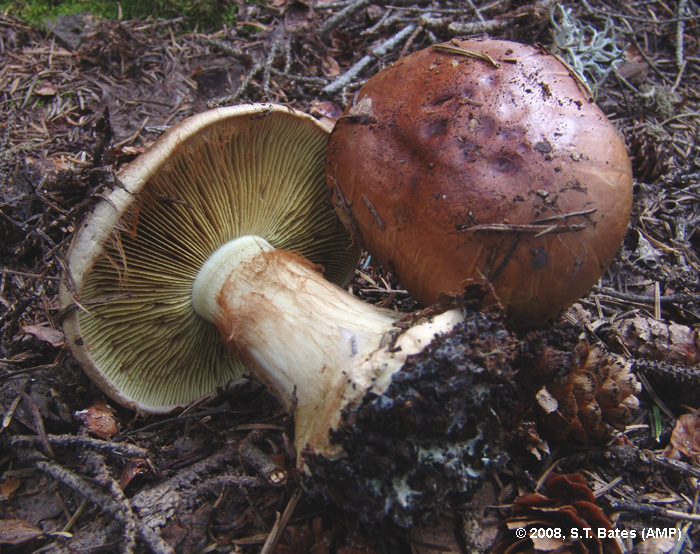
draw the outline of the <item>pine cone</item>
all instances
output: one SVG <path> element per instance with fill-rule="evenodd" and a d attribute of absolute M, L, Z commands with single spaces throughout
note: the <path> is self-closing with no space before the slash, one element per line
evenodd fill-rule
<path fill-rule="evenodd" d="M 602 337 L 611 349 L 622 351 L 621 347 L 635 357 L 644 358 L 675 364 L 693 366 L 700 363 L 700 338 L 697 328 L 640 316 L 617 320 L 596 330 L 596 333 Z"/>
<path fill-rule="evenodd" d="M 626 140 L 629 150 L 634 174 L 641 183 L 651 183 L 666 172 L 669 158 L 669 152 L 652 133 L 643 128 L 635 128 L 627 132 Z"/>
<path fill-rule="evenodd" d="M 594 496 L 581 475 L 577 474 L 551 475 L 545 485 L 545 494 L 533 493 L 518 497 L 514 502 L 512 515 L 504 522 L 490 554 L 621 554 L 621 549 L 614 537 L 614 532 L 610 521 L 596 504 Z M 598 538 L 603 531 L 606 537 Z"/>
<path fill-rule="evenodd" d="M 536 393 L 537 402 L 542 416 L 543 432 L 560 440 L 572 443 L 606 442 L 615 434 L 615 430 L 623 431 L 635 416 L 639 405 L 637 395 L 642 388 L 623 357 L 608 352 L 597 346 L 590 346 L 588 342 L 582 340 L 569 352 L 548 345 L 541 354 L 538 371 L 550 377 Z"/>

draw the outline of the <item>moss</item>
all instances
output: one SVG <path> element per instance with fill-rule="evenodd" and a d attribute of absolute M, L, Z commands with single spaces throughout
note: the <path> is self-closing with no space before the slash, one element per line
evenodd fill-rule
<path fill-rule="evenodd" d="M 237 10 L 235 2 L 227 0 L 155 0 L 151 2 L 144 2 L 140 0 L 123 0 L 119 3 L 107 0 L 0 0 L 0 10 L 19 17 L 31 25 L 42 27 L 47 20 L 52 20 L 59 16 L 80 13 L 87 13 L 110 19 L 122 18 L 126 20 L 140 18 L 168 19 L 182 17 L 185 23 L 184 27 L 188 29 L 210 30 L 220 28 L 224 24 L 232 24 L 236 23 Z"/>

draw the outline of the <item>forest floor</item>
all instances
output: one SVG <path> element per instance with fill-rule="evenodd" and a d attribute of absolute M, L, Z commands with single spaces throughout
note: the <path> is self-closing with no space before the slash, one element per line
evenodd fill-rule
<path fill-rule="evenodd" d="M 700 549 L 700 369 L 700 233 L 700 6 L 689 0 L 553 2 L 549 0 L 348 2 L 273 0 L 251 4 L 241 2 L 237 26 L 210 33 L 184 31 L 180 21 L 105 21 L 86 15 L 65 17 L 40 30 L 0 14 L 0 319 L 0 549 L 6 552 L 279 552 L 488 552 L 493 542 L 510 541 L 511 552 L 583 552 L 691 553 Z M 597 102 L 625 139 L 635 180 L 633 217 L 619 255 L 601 281 L 569 314 L 592 343 L 600 342 L 623 358 L 642 384 L 639 412 L 622 434 L 605 444 L 569 444 L 548 437 L 534 415 L 526 442 L 472 503 L 456 507 L 441 521 L 413 531 L 362 528 L 338 507 L 328 507 L 303 492 L 294 471 L 290 417 L 257 383 L 244 379 L 223 393 L 176 416 L 143 416 L 106 403 L 103 395 L 85 376 L 65 343 L 57 295 L 65 267 L 65 253 L 77 224 L 114 181 L 116 171 L 143 151 L 166 127 L 213 106 L 262 101 L 285 104 L 319 117 L 336 118 L 367 78 L 404 55 L 455 36 L 482 33 L 557 50 L 582 69 L 595 91 Z M 514 514 L 513 502 L 527 493 L 558 494 L 542 486 L 552 474 L 580 474 L 593 494 L 589 499 L 620 534 L 613 542 L 512 541 L 502 524 Z M 363 265 L 352 286 L 360 298 L 405 312 L 417 308 L 391 274 L 372 263 Z M 244 445 L 256 443 L 288 475 L 283 484 L 272 484 L 245 462 Z M 554 501 L 548 513 L 526 512 L 525 523 L 555 527 L 566 507 Z M 643 529 L 660 529 L 666 536 L 642 539 Z"/>

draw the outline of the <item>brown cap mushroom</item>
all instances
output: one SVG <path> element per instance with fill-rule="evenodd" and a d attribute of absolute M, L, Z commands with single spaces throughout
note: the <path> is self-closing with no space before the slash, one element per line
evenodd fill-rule
<path fill-rule="evenodd" d="M 324 160 L 329 130 L 312 117 L 281 106 L 261 104 L 222 108 L 198 114 L 169 129 L 151 148 L 118 174 L 118 185 L 94 210 L 80 228 L 69 253 L 69 279 L 60 292 L 61 304 L 69 309 L 63 325 L 72 351 L 92 379 L 110 396 L 122 404 L 147 412 L 164 412 L 196 400 L 241 375 L 243 367 L 222 342 L 216 326 L 198 316 L 192 304 L 193 285 L 202 265 L 219 247 L 242 235 L 256 235 L 278 248 L 299 251 L 313 263 L 322 266 L 326 278 L 340 285 L 349 282 L 360 254 L 330 208 L 324 182 Z"/>
<path fill-rule="evenodd" d="M 328 182 L 341 216 L 373 256 L 396 273 L 404 286 L 425 306 L 434 303 L 441 293 L 457 293 L 470 283 L 485 280 L 492 289 L 492 301 L 500 301 L 515 319 L 531 323 L 549 318 L 587 292 L 611 263 L 626 231 L 632 202 L 631 166 L 622 140 L 572 70 L 544 50 L 507 41 L 486 39 L 456 40 L 411 54 L 375 75 L 365 84 L 334 129 L 329 148 Z"/>

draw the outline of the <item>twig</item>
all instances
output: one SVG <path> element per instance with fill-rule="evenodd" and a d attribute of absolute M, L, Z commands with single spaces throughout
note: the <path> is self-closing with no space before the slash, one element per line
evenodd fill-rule
<path fill-rule="evenodd" d="M 242 491 L 251 488 L 259 487 L 264 483 L 258 477 L 254 477 L 242 475 L 220 475 L 208 478 L 201 483 L 198 487 L 203 489 L 216 490 L 214 489 L 229 490 L 235 488 Z"/>
<path fill-rule="evenodd" d="M 79 507 L 77 508 L 61 531 L 61 532 L 65 533 L 69 533 L 88 504 L 88 500 L 84 498 Z"/>
<path fill-rule="evenodd" d="M 167 519 L 179 510 L 191 508 L 205 489 L 201 482 L 212 483 L 223 483 L 227 486 L 237 486 L 249 488 L 265 484 L 260 478 L 240 476 L 218 476 L 210 479 L 206 479 L 215 470 L 225 467 L 232 462 L 236 461 L 238 456 L 238 443 L 231 441 L 218 448 L 214 454 L 179 471 L 171 478 L 149 489 L 143 490 L 135 494 L 130 503 L 138 512 L 143 520 L 154 527 L 165 525 Z"/>
<path fill-rule="evenodd" d="M 15 275 L 21 276 L 33 279 L 45 280 L 50 281 L 60 281 L 63 279 L 61 277 L 51 276 L 12 270 L 4 268 L 0 268 L 0 274 Z"/>
<path fill-rule="evenodd" d="M 10 405 L 7 409 L 3 417 L 2 422 L 0 426 L 0 433 L 10 426 L 11 423 L 18 405 L 22 398 L 22 393 L 24 393 L 29 383 L 29 379 L 25 379 L 25 381 L 17 385 L 18 392 Z"/>
<path fill-rule="evenodd" d="M 13 103 L 6 117 L 4 130 L 0 139 L 0 162 L 10 159 L 12 149 L 7 147 L 10 143 L 10 136 L 15 127 L 17 112 L 15 104 Z M 0 190 L 8 190 L 6 186 L 9 177 L 4 164 L 0 164 Z"/>
<path fill-rule="evenodd" d="M 443 44 L 433 45 L 432 49 L 440 52 L 468 57 L 484 61 L 496 68 L 501 68 L 500 63 L 496 62 L 492 57 L 487 54 L 462 48 L 452 41 L 450 44 Z"/>
<path fill-rule="evenodd" d="M 397 33 L 372 51 L 372 55 L 365 55 L 348 70 L 322 89 L 322 93 L 331 94 L 336 93 L 353 82 L 353 81 L 375 58 L 384 56 L 394 49 L 404 40 L 409 37 L 417 26 L 417 23 L 410 23 Z"/>
<path fill-rule="evenodd" d="M 356 0 L 323 22 L 318 28 L 318 33 L 322 36 L 326 35 L 340 24 L 365 7 L 370 4 L 370 0 Z"/>
<path fill-rule="evenodd" d="M 665 518 L 697 522 L 700 522 L 700 514 L 691 514 L 684 512 L 674 510 L 670 510 L 658 506 L 643 504 L 627 501 L 612 500 L 610 504 L 612 509 Z"/>
<path fill-rule="evenodd" d="M 495 33 L 495 32 L 506 28 L 508 24 L 507 20 L 501 19 L 493 19 L 484 21 L 463 23 L 457 22 L 453 22 L 449 23 L 447 28 L 449 33 L 459 35 L 472 35 L 488 33 Z"/>
<path fill-rule="evenodd" d="M 38 408 L 32 399 L 24 390 L 21 394 L 31 411 L 34 418 L 37 434 L 37 442 L 43 446 L 44 453 L 50 458 L 54 458 L 55 454 L 47 438 L 47 434 L 44 425 L 42 416 Z"/>
<path fill-rule="evenodd" d="M 689 366 L 656 360 L 644 359 L 638 359 L 634 361 L 635 370 L 663 377 L 667 377 L 679 382 L 693 382 L 700 383 L 700 367 L 696 366 Z"/>
<path fill-rule="evenodd" d="M 180 424 L 190 419 L 196 419 L 214 415 L 225 414 L 229 414 L 232 412 L 226 407 L 219 407 L 186 414 L 179 414 L 175 416 L 164 419 L 136 429 L 132 429 L 121 433 L 113 438 L 116 443 L 130 436 L 136 435 L 152 431 L 159 428 L 173 424 Z"/>
<path fill-rule="evenodd" d="M 273 33 L 273 38 L 269 53 L 265 58 L 263 65 L 263 92 L 265 99 L 269 99 L 270 95 L 270 86 L 272 65 L 273 65 L 278 55 L 283 54 L 285 57 L 285 70 L 286 72 L 291 64 L 291 60 L 286 59 L 287 52 L 291 51 L 291 36 L 285 33 L 283 26 L 278 26 Z"/>
<path fill-rule="evenodd" d="M 623 300 L 652 305 L 656 302 L 655 296 L 648 296 L 622 292 L 606 287 L 595 286 L 592 291 Z M 674 294 L 672 295 L 662 295 L 657 298 L 662 303 L 685 303 L 700 301 L 700 295 L 688 294 Z"/>
<path fill-rule="evenodd" d="M 143 130 L 146 126 L 147 123 L 150 118 L 148 115 L 143 120 L 140 125 L 134 133 L 130 136 L 115 144 L 115 148 L 119 148 L 124 146 L 134 141 Z"/>
<path fill-rule="evenodd" d="M 207 104 L 208 108 L 214 108 L 235 102 L 240 97 L 247 87 L 254 76 L 263 69 L 264 65 L 262 62 L 256 62 L 241 82 L 239 86 L 232 94 L 217 98 Z"/>
<path fill-rule="evenodd" d="M 1 137 L 0 138 L 0 160 L 9 159 L 10 157 L 8 150 L 8 146 L 10 143 L 10 136 L 15 127 L 17 112 L 16 107 L 13 103 L 6 117 L 6 124 Z"/>
<path fill-rule="evenodd" d="M 153 530 L 145 525 L 136 517 L 128 506 L 117 502 L 88 481 L 69 470 L 53 462 L 38 460 L 34 463 L 38 469 L 72 489 L 110 515 L 124 525 L 128 524 L 130 518 L 134 518 L 136 530 L 141 538 L 154 554 L 174 554 L 174 550 Z M 129 515 L 125 514 L 127 510 Z"/>
<path fill-rule="evenodd" d="M 123 491 L 108 470 L 103 456 L 94 452 L 88 452 L 84 458 L 87 465 L 92 469 L 93 474 L 93 479 L 101 486 L 109 490 L 112 497 L 122 506 L 127 507 L 129 502 L 124 495 Z M 133 553 L 136 545 L 137 519 L 131 510 L 125 508 L 121 511 L 124 514 L 123 531 L 122 535 L 124 540 L 123 551 L 127 554 Z"/>
<path fill-rule="evenodd" d="M 78 447 L 82 449 L 87 448 L 97 452 L 113 454 L 118 456 L 134 458 L 145 458 L 149 457 L 149 453 L 146 449 L 130 444 L 105 441 L 86 436 L 64 435 L 46 435 L 46 441 L 51 445 L 61 447 Z M 23 446 L 35 446 L 42 443 L 41 437 L 25 435 L 16 435 L 9 438 L 5 441 L 10 447 Z"/>
<path fill-rule="evenodd" d="M 644 391 L 648 394 L 657 406 L 670 418 L 674 420 L 676 419 L 675 415 L 671 411 L 656 393 L 655 391 L 649 382 L 645 374 L 642 372 L 637 371 L 636 373 L 637 377 L 641 383 Z M 635 370 L 639 368 L 635 366 Z"/>
<path fill-rule="evenodd" d="M 254 470 L 273 486 L 281 486 L 285 484 L 287 480 L 287 472 L 276 463 L 272 459 L 252 442 L 257 438 L 257 433 L 253 432 L 242 442 L 239 448 L 239 454 L 244 465 Z"/>
<path fill-rule="evenodd" d="M 364 30 L 359 34 L 362 36 L 371 36 L 377 33 L 380 29 L 391 26 L 394 23 L 403 17 L 399 14 L 395 14 L 393 8 L 388 8 L 383 14 L 377 22 L 368 29 Z"/>
<path fill-rule="evenodd" d="M 676 30 L 676 64 L 679 70 L 682 70 L 685 64 L 684 59 L 684 42 L 685 22 L 684 18 L 688 3 L 687 0 L 680 0 L 678 6 L 678 18 Z"/>
<path fill-rule="evenodd" d="M 419 21 L 419 23 L 405 42 L 398 54 L 398 59 L 405 57 L 409 51 L 413 44 L 415 40 L 425 29 L 424 25 Z M 428 17 L 433 15 L 430 13 L 426 13 Z"/>
<path fill-rule="evenodd" d="M 480 224 L 482 225 L 460 226 L 458 230 L 464 232 L 489 232 L 524 233 L 533 233 L 537 236 L 553 233 L 577 232 L 586 229 L 586 224 L 569 224 L 565 226 L 561 226 L 556 224 L 550 225 L 524 224 Z"/>
<path fill-rule="evenodd" d="M 466 2 L 476 15 L 479 22 L 483 22 L 486 20 L 485 19 L 481 13 L 479 8 L 476 7 L 472 0 L 466 0 Z"/>
<path fill-rule="evenodd" d="M 648 471 L 657 471 L 660 469 L 672 471 L 688 477 L 700 478 L 700 469 L 684 462 L 656 455 L 652 452 L 648 450 L 643 450 L 631 445 L 609 447 L 604 453 L 605 457 L 612 457 L 625 466 L 634 469 L 641 467 Z"/>
<path fill-rule="evenodd" d="M 272 75 L 285 77 L 291 81 L 297 81 L 295 82 L 310 84 L 320 86 L 327 84 L 327 79 L 322 77 L 312 76 L 308 76 L 297 74 L 293 74 L 287 71 L 281 71 L 272 67 L 270 71 Z"/>
<path fill-rule="evenodd" d="M 268 53 L 263 60 L 257 60 L 233 93 L 216 99 L 208 104 L 209 109 L 235 102 L 244 92 L 254 77 L 258 74 L 262 72 L 262 87 L 265 98 L 268 99 L 270 95 L 270 86 L 271 76 L 274 72 L 273 64 L 280 54 L 285 55 L 285 73 L 288 71 L 292 61 L 288 58 L 291 48 L 291 36 L 284 32 L 284 27 L 281 26 L 276 28 L 273 33 L 271 45 Z M 252 58 L 243 52 L 218 41 L 212 41 L 208 39 L 201 39 L 208 44 L 221 49 L 225 52 L 240 58 L 246 56 Z"/>
<path fill-rule="evenodd" d="M 203 45 L 211 47 L 241 60 L 247 63 L 251 58 L 251 56 L 242 50 L 238 49 L 223 41 L 209 38 L 200 35 L 195 36 L 195 41 Z"/>
<path fill-rule="evenodd" d="M 554 221 L 559 221 L 578 216 L 591 215 L 597 211 L 596 207 L 591 209 L 565 213 L 543 218 L 540 218 L 533 220 L 533 223 L 542 223 Z"/>
<path fill-rule="evenodd" d="M 279 514 L 274 526 L 260 552 L 260 554 L 269 554 L 274 551 L 281 536 L 288 522 L 291 517 L 298 502 L 301 496 L 302 491 L 299 487 L 293 494 L 282 515 L 279 518 Z"/>
<path fill-rule="evenodd" d="M 341 9 L 353 3 L 353 0 L 342 0 L 342 1 L 319 4 L 315 5 L 314 8 L 316 10 L 332 10 Z"/>

